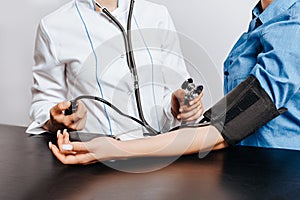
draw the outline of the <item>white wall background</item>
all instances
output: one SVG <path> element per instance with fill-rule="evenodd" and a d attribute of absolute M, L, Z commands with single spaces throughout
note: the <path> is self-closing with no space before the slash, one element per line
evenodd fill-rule
<path fill-rule="evenodd" d="M 30 89 L 32 81 L 31 70 L 33 63 L 33 47 L 36 28 L 40 18 L 45 15 L 54 10 L 70 0 L 23 0 L 19 2 L 13 1 L 8 1 L 2 2 L 0 9 L 0 92 L 1 96 L 0 101 L 0 123 L 27 126 L 29 122 L 28 112 L 30 104 L 31 94 Z M 166 5 L 170 11 L 176 27 L 179 32 L 186 35 L 194 40 L 204 48 L 216 66 L 219 73 L 222 74 L 222 64 L 228 52 L 241 33 L 247 29 L 247 25 L 251 17 L 251 10 L 258 0 L 211 0 L 207 1 L 203 0 L 188 0 L 184 1 L 176 0 L 150 0 L 154 2 Z"/>

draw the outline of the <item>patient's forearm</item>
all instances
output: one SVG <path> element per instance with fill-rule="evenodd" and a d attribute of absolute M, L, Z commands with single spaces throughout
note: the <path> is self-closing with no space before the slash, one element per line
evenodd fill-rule
<path fill-rule="evenodd" d="M 210 150 L 223 148 L 227 146 L 227 144 L 217 129 L 212 126 L 193 128 L 187 128 L 163 134 L 156 136 L 143 139 L 139 139 L 128 141 L 118 141 L 110 137 L 98 137 L 87 142 L 69 142 L 69 135 L 65 129 L 63 135 L 58 131 L 57 139 L 58 146 L 49 143 L 49 147 L 58 159 L 65 164 L 88 164 L 97 161 L 101 161 L 132 158 L 137 157 L 152 157 L 175 156 L 180 156 L 184 154 L 190 154 L 200 152 L 209 152 Z M 71 145 L 71 148 L 65 149 L 64 145 Z"/>
<path fill-rule="evenodd" d="M 212 126 L 206 126 L 208 127 L 194 128 L 187 128 L 171 132 L 148 138 L 128 141 L 124 141 L 118 142 L 117 148 L 115 148 L 115 155 L 120 155 L 117 157 L 122 158 L 139 157 L 148 156 L 152 157 L 161 156 L 174 156 L 186 154 L 196 153 L 200 151 L 209 151 L 213 149 L 218 149 L 225 148 L 227 145 L 220 133 Z"/>

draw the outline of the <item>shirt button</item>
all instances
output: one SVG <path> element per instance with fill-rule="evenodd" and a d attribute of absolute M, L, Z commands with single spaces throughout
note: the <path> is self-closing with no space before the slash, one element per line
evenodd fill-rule
<path fill-rule="evenodd" d="M 226 70 L 224 73 L 225 76 L 228 76 L 229 74 L 228 70 L 227 72 Z"/>

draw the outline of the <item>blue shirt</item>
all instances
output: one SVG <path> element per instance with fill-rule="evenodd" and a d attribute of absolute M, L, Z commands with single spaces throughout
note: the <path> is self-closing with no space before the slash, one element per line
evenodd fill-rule
<path fill-rule="evenodd" d="M 230 53 L 224 64 L 224 90 L 226 94 L 230 91 L 251 74 L 257 78 L 262 86 L 272 99 L 277 108 L 286 107 L 288 111 L 266 124 L 254 134 L 242 141 L 240 145 L 278 148 L 295 149 L 300 150 L 300 53 L 300 0 L 274 0 L 263 12 L 259 2 L 253 10 L 253 18 L 249 26 L 249 30 L 240 37 Z"/>

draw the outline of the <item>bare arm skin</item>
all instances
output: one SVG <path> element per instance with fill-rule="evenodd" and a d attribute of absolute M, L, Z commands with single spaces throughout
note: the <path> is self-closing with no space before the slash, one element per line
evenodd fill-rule
<path fill-rule="evenodd" d="M 207 127 L 203 127 L 191 129 L 184 129 L 171 132 L 152 137 L 127 141 L 120 141 L 107 137 L 102 137 L 94 139 L 88 142 L 69 142 L 69 134 L 65 130 L 62 135 L 60 131 L 58 133 L 58 147 L 50 143 L 49 147 L 55 156 L 64 164 L 87 164 L 99 161 L 123 159 L 141 157 L 153 157 L 176 156 L 219 149 L 227 147 L 227 145 L 220 133 L 212 125 Z M 65 150 L 63 146 L 68 144 L 71 149 Z"/>

